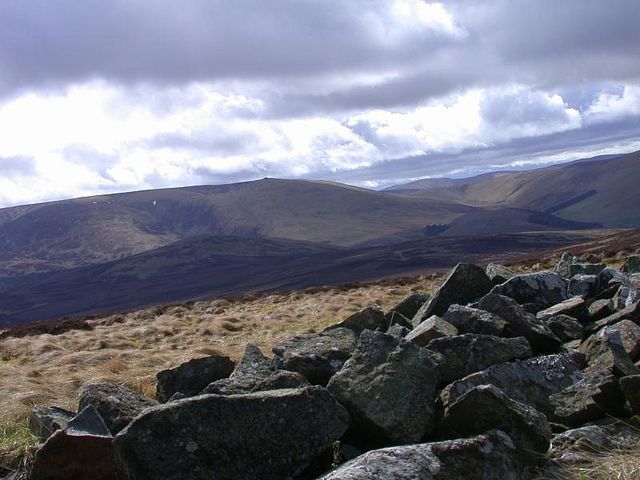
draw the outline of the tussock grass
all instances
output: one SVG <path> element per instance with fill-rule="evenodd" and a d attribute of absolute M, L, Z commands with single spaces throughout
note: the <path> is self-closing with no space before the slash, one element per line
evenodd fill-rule
<path fill-rule="evenodd" d="M 25 411 L 24 415 L 12 417 L 0 417 L 0 475 L 8 471 L 22 467 L 26 467 L 31 461 L 34 447 L 38 444 L 38 439 L 32 435 L 28 427 L 28 418 Z"/>
<path fill-rule="evenodd" d="M 573 467 L 558 465 L 551 468 L 544 475 L 537 480 L 640 480 L 640 448 L 630 450 L 611 449 L 585 454 L 585 461 L 582 465 Z"/>

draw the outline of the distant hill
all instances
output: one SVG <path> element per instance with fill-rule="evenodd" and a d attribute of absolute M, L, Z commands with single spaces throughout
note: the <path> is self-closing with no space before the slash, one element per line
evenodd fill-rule
<path fill-rule="evenodd" d="M 640 226 L 640 210 L 634 207 L 640 204 L 640 151 L 629 154 L 592 159 L 521 172 L 504 172 L 474 177 L 463 182 L 435 188 L 417 189 L 413 188 L 412 195 L 449 201 L 477 207 L 513 207 L 550 213 L 567 220 L 594 223 L 616 228 Z M 395 192 L 417 185 L 413 183 L 402 186 L 395 186 Z"/>

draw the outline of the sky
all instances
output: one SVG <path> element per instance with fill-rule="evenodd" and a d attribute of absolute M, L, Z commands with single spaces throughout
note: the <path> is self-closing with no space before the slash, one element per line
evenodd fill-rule
<path fill-rule="evenodd" d="M 0 206 L 115 192 L 199 184 L 217 184 L 273 177 L 334 180 L 376 189 L 425 177 L 466 176 L 493 170 L 531 167 L 596 155 L 640 150 L 640 44 L 637 33 L 640 7 L 638 0 L 455 0 L 439 3 L 420 0 L 183 0 L 5 0 L 0 3 Z"/>

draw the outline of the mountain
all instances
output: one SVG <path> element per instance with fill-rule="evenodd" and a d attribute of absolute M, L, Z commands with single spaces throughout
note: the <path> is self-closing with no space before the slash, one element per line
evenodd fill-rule
<path fill-rule="evenodd" d="M 592 159 L 520 172 L 503 172 L 476 177 L 442 187 L 415 189 L 416 183 L 396 187 L 391 192 L 412 189 L 411 195 L 455 202 L 474 207 L 503 207 L 520 208 L 553 214 L 566 220 L 601 224 L 608 227 L 619 228 L 640 226 L 640 212 L 634 205 L 640 205 L 640 191 L 637 187 L 640 183 L 640 151 L 624 155 Z"/>

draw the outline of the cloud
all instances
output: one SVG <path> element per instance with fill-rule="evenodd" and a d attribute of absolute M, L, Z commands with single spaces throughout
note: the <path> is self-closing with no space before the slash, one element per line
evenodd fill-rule
<path fill-rule="evenodd" d="M 4 157 L 0 156 L 0 174 L 4 176 L 19 176 L 21 177 L 34 175 L 36 172 L 36 166 L 33 158 L 24 156 L 20 156 Z"/>

